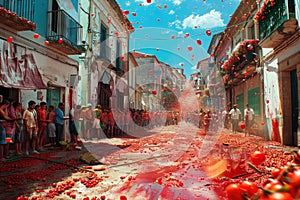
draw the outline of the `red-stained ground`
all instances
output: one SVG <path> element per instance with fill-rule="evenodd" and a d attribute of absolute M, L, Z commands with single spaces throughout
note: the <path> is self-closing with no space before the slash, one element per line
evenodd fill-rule
<path fill-rule="evenodd" d="M 57 149 L 49 150 L 38 155 L 33 155 L 29 157 L 16 157 L 8 161 L 0 163 L 0 199 L 15 199 L 23 195 L 24 199 L 51 199 L 55 198 L 70 199 L 102 199 L 120 199 L 120 195 L 125 195 L 129 199 L 185 199 L 189 200 L 196 199 L 226 199 L 225 188 L 228 184 L 245 180 L 252 180 L 260 186 L 268 179 L 270 170 L 281 166 L 291 159 L 291 154 L 285 150 L 289 149 L 276 142 L 266 141 L 260 137 L 255 136 L 245 137 L 242 133 L 234 135 L 225 129 L 220 134 L 212 133 L 206 137 L 200 130 L 190 129 L 191 133 L 187 130 L 185 134 L 178 132 L 183 128 L 178 126 L 169 126 L 145 137 L 135 138 L 126 137 L 115 139 L 104 139 L 97 142 L 86 143 L 82 151 L 76 150 L 67 151 Z M 95 166 L 90 167 L 79 161 L 79 157 L 88 150 L 107 164 L 102 171 L 94 171 Z M 262 165 L 258 167 L 263 173 L 261 175 L 246 165 L 250 158 L 250 154 L 257 150 L 265 152 L 267 159 Z M 206 155 L 202 154 L 205 141 L 213 141 L 210 153 Z M 184 145 L 184 141 L 175 140 L 178 135 L 184 140 L 185 135 L 190 142 L 188 146 Z M 90 172 L 76 169 L 71 167 L 72 166 L 89 168 Z M 119 148 L 120 144 L 129 146 L 123 149 Z M 65 162 L 68 166 L 57 163 L 56 161 Z M 53 160 L 48 161 L 39 159 Z"/>

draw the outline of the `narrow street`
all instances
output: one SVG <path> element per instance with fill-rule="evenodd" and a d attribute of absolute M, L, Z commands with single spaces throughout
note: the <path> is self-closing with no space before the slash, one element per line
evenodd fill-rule
<path fill-rule="evenodd" d="M 77 149 L 66 150 L 56 149 L 50 149 L 38 155 L 32 155 L 28 157 L 13 157 L 8 161 L 0 163 L 1 176 L 0 181 L 0 199 L 27 199 L 71 199 L 132 199 L 136 200 L 143 199 L 184 199 L 188 200 L 197 199 L 226 199 L 225 188 L 228 184 L 245 180 L 251 180 L 261 186 L 269 176 L 268 172 L 274 168 L 284 165 L 292 156 L 285 150 L 290 149 L 282 146 L 278 143 L 267 141 L 257 136 L 244 137 L 244 133 L 232 134 L 229 130 L 224 129 L 218 133 L 214 132 L 204 135 L 202 130 L 189 123 L 182 122 L 178 125 L 158 127 L 151 130 L 139 133 L 141 137 L 136 139 L 128 135 L 121 138 L 106 138 L 84 142 L 81 150 Z M 256 150 L 264 151 L 267 158 L 263 165 L 258 167 L 263 173 L 259 174 L 247 166 L 250 154 Z M 90 153 L 102 163 L 97 165 L 88 165 L 78 159 L 86 152 Z"/>

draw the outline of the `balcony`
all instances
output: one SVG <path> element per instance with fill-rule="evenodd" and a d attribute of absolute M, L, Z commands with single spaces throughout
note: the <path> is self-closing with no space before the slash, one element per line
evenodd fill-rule
<path fill-rule="evenodd" d="M 256 59 L 257 55 L 257 52 L 258 40 L 244 40 L 243 42 L 239 43 L 233 51 L 228 60 L 224 62 L 225 63 L 221 66 L 220 73 L 223 77 L 223 78 L 225 85 L 233 85 L 249 77 L 254 73 L 255 73 L 256 66 L 258 65 L 258 60 Z"/>
<path fill-rule="evenodd" d="M 99 59 L 103 59 L 108 62 L 110 63 L 111 61 L 111 49 L 108 45 L 103 42 L 100 44 L 100 52 Z"/>
<path fill-rule="evenodd" d="M 257 14 L 255 18 L 259 20 L 260 38 L 261 41 L 260 44 L 263 48 L 274 48 L 280 44 L 293 34 L 298 28 L 298 23 L 295 17 L 295 6 L 293 1 L 288 1 L 289 4 L 288 9 L 284 1 L 277 1 L 271 5 L 272 4 L 265 3 Z"/>
<path fill-rule="evenodd" d="M 34 9 L 35 1 L 33 0 L 25 0 L 21 1 L 17 0 L 3 0 L 2 3 L 1 1 L 2 5 L 0 8 L 0 24 L 2 24 L 11 28 L 17 31 L 25 31 L 29 30 L 34 31 L 36 30 L 36 25 L 37 24 L 33 23 L 34 19 Z"/>
<path fill-rule="evenodd" d="M 66 12 L 63 10 L 56 10 L 52 11 L 48 11 L 48 26 L 47 35 L 46 37 L 49 42 L 49 46 L 51 46 L 69 55 L 74 55 L 83 53 L 85 50 L 84 45 L 78 45 L 78 41 L 82 42 L 81 41 L 82 30 L 82 26 Z"/>

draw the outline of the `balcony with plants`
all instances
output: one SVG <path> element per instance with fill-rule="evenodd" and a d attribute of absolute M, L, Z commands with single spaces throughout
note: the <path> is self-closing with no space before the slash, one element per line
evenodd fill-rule
<path fill-rule="evenodd" d="M 247 39 L 242 42 L 238 44 L 234 50 L 232 52 L 228 59 L 222 63 L 220 63 L 220 69 L 219 73 L 223 78 L 226 87 L 227 86 L 234 85 L 248 78 L 253 75 L 258 64 L 257 54 L 258 50 L 258 40 L 247 40 Z"/>
<path fill-rule="evenodd" d="M 0 24 L 2 24 L 15 30 L 16 31 L 29 31 L 27 30 L 35 31 L 36 29 L 36 24 L 32 21 L 34 21 L 34 1 L 30 0 L 25 0 L 21 1 L 17 0 L 5 0 L 1 2 L 3 3 L 0 7 Z"/>
<path fill-rule="evenodd" d="M 48 24 L 47 35 L 46 37 L 49 42 L 49 46 L 51 46 L 61 51 L 62 51 L 68 55 L 74 55 L 83 53 L 86 49 L 84 44 L 82 44 L 81 35 L 82 37 L 82 26 L 65 11 L 63 10 L 53 10 L 48 12 Z"/>
<path fill-rule="evenodd" d="M 260 45 L 265 48 L 274 48 L 285 40 L 289 35 L 294 33 L 298 28 L 298 23 L 295 17 L 295 5 L 294 0 L 288 0 L 288 7 L 285 1 L 265 0 L 260 8 L 257 12 L 254 18 L 259 24 L 260 40 L 262 41 Z"/>

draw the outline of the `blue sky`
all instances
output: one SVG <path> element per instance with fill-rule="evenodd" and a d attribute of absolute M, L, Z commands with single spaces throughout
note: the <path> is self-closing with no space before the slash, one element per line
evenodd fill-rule
<path fill-rule="evenodd" d="M 164 0 L 148 0 L 152 2 L 147 4 L 147 0 L 117 0 L 123 11 L 128 9 L 129 13 L 127 16 L 133 24 L 135 28 L 135 32 L 131 34 L 130 46 L 130 50 L 134 50 L 155 55 L 162 61 L 169 64 L 173 67 L 177 67 L 184 68 L 185 74 L 188 76 L 195 71 L 194 68 L 198 61 L 208 57 L 207 51 L 213 34 L 219 33 L 223 31 L 230 19 L 230 15 L 232 15 L 239 4 L 240 0 Z M 211 37 L 206 34 L 207 30 L 211 30 Z M 201 40 L 201 45 L 197 44 L 196 40 Z"/>

